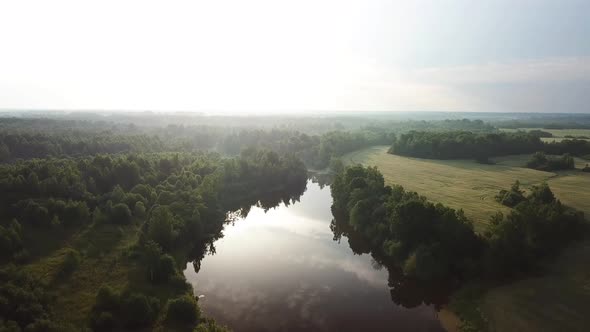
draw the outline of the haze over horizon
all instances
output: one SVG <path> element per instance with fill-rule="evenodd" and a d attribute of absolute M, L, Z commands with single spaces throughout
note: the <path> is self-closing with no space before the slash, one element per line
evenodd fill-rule
<path fill-rule="evenodd" d="M 443 1 L 290 1 L 100 1 L 24 1 L 0 2 L 0 109 L 173 110 L 177 111 L 234 112 L 392 111 L 531 112 L 590 113 L 590 43 L 588 39 L 590 2 L 581 0 L 552 1 L 542 0 L 476 2 L 467 0 Z"/>

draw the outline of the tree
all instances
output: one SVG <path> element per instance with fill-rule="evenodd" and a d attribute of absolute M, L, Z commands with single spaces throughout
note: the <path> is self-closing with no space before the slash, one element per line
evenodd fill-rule
<path fill-rule="evenodd" d="M 171 246 L 175 236 L 173 230 L 174 218 L 169 208 L 167 207 L 158 207 L 153 210 L 151 214 L 150 220 L 148 221 L 148 225 L 147 238 L 159 244 L 163 249 L 169 249 Z"/>
<path fill-rule="evenodd" d="M 145 217 L 146 210 L 144 204 L 141 202 L 139 201 L 135 203 L 134 212 L 134 216 L 138 218 L 142 218 Z"/>
<path fill-rule="evenodd" d="M 131 222 L 132 218 L 131 212 L 129 208 L 126 204 L 122 203 L 119 203 L 112 206 L 110 213 L 110 218 L 112 222 L 120 224 L 128 224 Z"/>
<path fill-rule="evenodd" d="M 200 315 L 200 312 L 195 299 L 188 295 L 183 295 L 183 296 L 173 299 L 169 301 L 168 309 L 166 318 L 168 322 L 172 322 L 184 324 L 194 324 L 198 319 Z"/>
<path fill-rule="evenodd" d="M 159 300 L 150 296 L 149 298 L 142 294 L 130 294 L 122 299 L 122 312 L 126 326 L 130 328 L 136 328 L 148 326 L 150 324 L 156 319 L 159 308 Z"/>
<path fill-rule="evenodd" d="M 143 251 L 144 261 L 147 268 L 148 269 L 149 279 L 152 282 L 156 280 L 157 273 L 161 255 L 162 255 L 162 250 L 159 244 L 149 239 L 144 246 Z"/>

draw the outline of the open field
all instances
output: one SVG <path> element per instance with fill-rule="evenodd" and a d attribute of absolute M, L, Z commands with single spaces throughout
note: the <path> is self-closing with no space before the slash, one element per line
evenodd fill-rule
<path fill-rule="evenodd" d="M 496 211 L 508 212 L 508 209 L 495 202 L 492 197 L 502 188 L 507 188 L 517 179 L 526 187 L 546 181 L 559 199 L 566 204 L 579 209 L 590 217 L 590 174 L 577 171 L 568 171 L 552 173 L 517 167 L 526 163 L 528 155 L 511 156 L 494 159 L 497 165 L 484 165 L 466 160 L 443 161 L 409 158 L 387 154 L 387 147 L 380 146 L 361 150 L 347 155 L 342 159 L 347 163 L 361 163 L 367 165 L 377 166 L 384 175 L 386 182 L 399 184 L 410 190 L 414 190 L 434 201 L 440 202 L 455 208 L 463 208 L 467 216 L 473 219 L 477 230 L 483 231 L 490 215 Z M 590 264 L 590 241 L 585 241 L 568 249 L 557 258 L 547 264 L 547 271 L 543 276 L 523 280 L 488 291 L 482 300 L 482 312 L 489 322 L 492 331 L 586 331 L 590 325 Z M 582 160 L 576 160 L 576 167 L 586 162 Z"/>
<path fill-rule="evenodd" d="M 383 174 L 388 184 L 398 184 L 409 190 L 416 191 L 433 201 L 442 203 L 457 209 L 462 208 L 468 217 L 472 219 L 477 230 L 483 230 L 492 214 L 498 211 L 508 212 L 507 208 L 498 203 L 493 199 L 499 190 L 509 188 L 512 183 L 518 179 L 524 187 L 543 182 L 556 175 L 552 173 L 523 168 L 500 165 L 484 165 L 468 160 L 433 160 L 410 158 L 393 155 L 387 153 L 388 146 L 378 146 L 357 151 L 347 155 L 342 159 L 347 163 L 359 163 L 378 167 Z"/>

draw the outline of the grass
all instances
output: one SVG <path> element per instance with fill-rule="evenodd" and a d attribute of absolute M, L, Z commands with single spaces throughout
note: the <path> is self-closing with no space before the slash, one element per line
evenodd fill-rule
<path fill-rule="evenodd" d="M 409 158 L 387 154 L 387 147 L 379 146 L 353 152 L 343 157 L 344 163 L 359 163 L 378 167 L 388 184 L 399 184 L 410 190 L 416 191 L 432 200 L 456 208 L 462 208 L 475 223 L 476 231 L 484 230 L 491 214 L 497 211 L 508 212 L 506 208 L 494 201 L 493 197 L 501 189 L 506 189 L 517 179 L 526 187 L 546 181 L 557 197 L 564 203 L 580 210 L 590 217 L 590 174 L 577 171 L 543 172 L 520 167 L 528 160 L 529 155 L 510 156 L 494 159 L 496 165 L 483 165 L 467 160 L 444 161 Z M 465 332 L 481 330 L 477 312 L 481 313 L 491 331 L 587 331 L 590 322 L 590 239 L 565 250 L 558 258 L 546 262 L 546 271 L 543 276 L 521 280 L 505 286 L 493 288 L 481 296 L 457 296 L 459 300 L 450 307 L 463 315 L 475 325 L 464 327 Z M 585 161 L 576 159 L 576 168 L 585 165 Z"/>
<path fill-rule="evenodd" d="M 590 324 L 590 264 L 587 263 L 590 257 L 590 242 L 586 241 L 567 249 L 560 257 L 548 264 L 546 273 L 541 277 L 522 280 L 505 286 L 492 289 L 483 297 L 482 310 L 488 321 L 490 331 L 519 331 L 523 332 L 536 331 L 587 331 Z"/>
<path fill-rule="evenodd" d="M 90 312 L 95 301 L 96 293 L 101 285 L 108 285 L 117 290 L 121 290 L 127 287 L 129 270 L 129 265 L 120 254 L 137 240 L 137 226 L 127 226 L 123 228 L 115 225 L 88 225 L 85 229 L 75 235 L 61 248 L 33 262 L 25 267 L 30 272 L 41 277 L 44 282 L 56 296 L 51 305 L 56 321 L 70 324 L 77 327 L 85 326 Z M 59 270 L 67 252 L 72 249 L 78 250 L 84 256 L 76 270 L 66 278 L 60 277 Z"/>
<path fill-rule="evenodd" d="M 473 220 L 476 230 L 480 231 L 485 229 L 491 215 L 497 211 L 509 212 L 507 208 L 498 203 L 493 199 L 499 190 L 508 188 L 517 178 L 524 187 L 539 183 L 554 176 L 556 174 L 529 169 L 500 165 L 484 165 L 468 160 L 430 160 L 404 157 L 393 155 L 387 153 L 388 146 L 378 146 L 357 151 L 342 157 L 345 163 L 359 163 L 378 167 L 383 174 L 387 184 L 398 184 L 409 190 L 415 191 L 435 202 L 439 202 L 456 209 L 463 209 L 466 215 Z"/>

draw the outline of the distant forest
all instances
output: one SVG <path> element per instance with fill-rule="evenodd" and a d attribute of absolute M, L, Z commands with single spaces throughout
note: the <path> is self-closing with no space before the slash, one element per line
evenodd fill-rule
<path fill-rule="evenodd" d="M 431 132 L 423 131 L 410 131 L 399 136 L 393 143 L 389 151 L 390 153 L 405 156 L 434 159 L 475 159 L 486 163 L 487 158 L 515 154 L 524 154 L 538 152 L 544 152 L 548 154 L 570 154 L 576 156 L 585 156 L 590 155 L 590 141 L 575 139 L 566 139 L 559 142 L 542 142 L 537 131 L 530 133 L 521 131 L 512 133 L 503 132 L 493 133 L 476 133 L 468 131 Z"/>
<path fill-rule="evenodd" d="M 258 128 L 246 128 L 215 125 L 188 125 L 173 123 L 156 127 L 125 123 L 87 120 L 0 118 L 0 161 L 8 161 L 22 159 L 56 157 L 75 157 L 109 153 L 185 152 L 206 151 L 215 151 L 225 155 L 234 156 L 249 147 L 272 150 L 280 154 L 290 153 L 299 158 L 309 167 L 319 169 L 327 167 L 331 159 L 361 148 L 376 145 L 389 145 L 394 141 L 396 132 L 403 132 L 411 128 L 430 128 L 435 131 L 444 131 L 452 129 L 467 129 L 477 132 L 496 131 L 493 127 L 480 120 L 411 121 L 400 123 L 370 123 L 365 119 L 360 122 L 368 124 L 350 130 L 336 129 L 346 127 L 335 119 L 331 122 L 319 121 L 322 125 L 311 126 L 311 130 L 295 120 L 296 125 L 283 124 L 268 128 L 262 125 Z M 288 128 L 301 126 L 301 131 Z M 235 121 L 235 118 L 228 118 L 228 122 Z M 304 124 L 310 120 L 303 119 Z"/>

